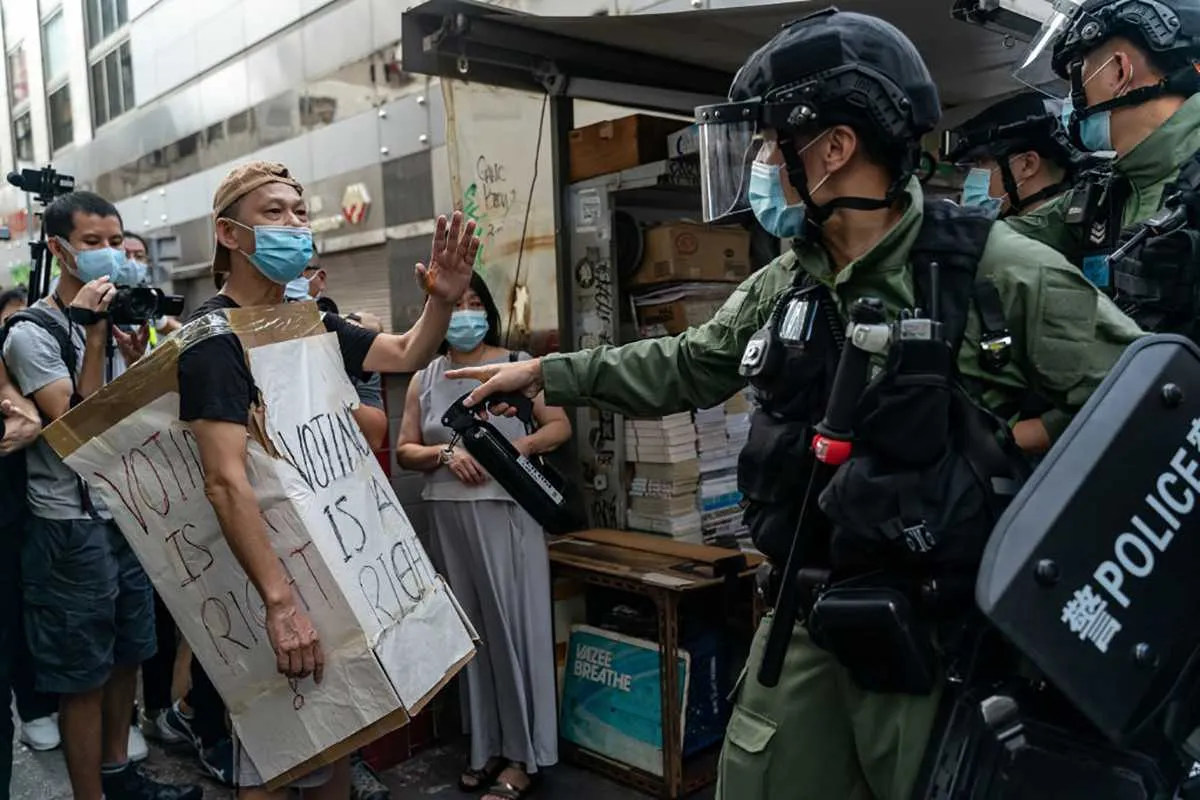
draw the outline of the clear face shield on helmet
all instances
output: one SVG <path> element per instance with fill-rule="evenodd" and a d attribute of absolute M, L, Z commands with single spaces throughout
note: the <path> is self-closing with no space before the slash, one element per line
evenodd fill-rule
<path fill-rule="evenodd" d="M 699 130 L 702 208 L 704 222 L 709 223 L 750 210 L 748 192 L 752 165 L 762 144 L 760 118 L 761 101 L 757 99 L 745 102 L 703 106 L 696 109 L 696 118 Z"/>
<path fill-rule="evenodd" d="M 1059 76 L 1055 69 L 1054 59 L 1057 42 L 1063 37 L 1085 41 L 1099 37 L 1103 31 L 1103 25 L 1091 15 L 1081 13 L 1083 0 L 1052 0 L 1053 11 L 1045 20 L 1015 64 L 1013 76 L 1027 86 L 1059 100 L 1065 100 L 1071 94 L 1071 86 Z"/>

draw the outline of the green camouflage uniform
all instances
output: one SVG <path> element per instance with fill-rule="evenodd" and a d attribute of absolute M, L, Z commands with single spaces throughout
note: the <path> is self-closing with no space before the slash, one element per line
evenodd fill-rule
<path fill-rule="evenodd" d="M 1194 95 L 1158 129 L 1113 164 L 1115 175 L 1128 179 L 1133 189 L 1123 211 L 1123 226 L 1129 226 L 1147 219 L 1160 208 L 1165 185 L 1176 178 L 1182 165 L 1200 149 L 1200 95 Z M 1075 264 L 1082 263 L 1084 232 L 1081 225 L 1066 222 L 1066 212 L 1072 196 L 1069 192 L 1028 213 L 1005 220 L 1014 229 L 1059 251 Z"/>
<path fill-rule="evenodd" d="M 717 797 L 726 800 L 788 799 L 837 800 L 874 797 L 884 800 L 907 800 L 925 750 L 941 690 L 925 697 L 862 692 L 830 655 L 811 644 L 802 625 L 796 625 L 778 686 L 767 689 L 756 678 L 768 627 L 765 621 L 756 634 L 722 752 Z M 543 369 L 547 402 L 554 405 L 590 405 L 633 416 L 648 416 L 713 406 L 744 385 L 737 368 L 748 338 L 765 323 L 779 296 L 794 283 L 800 269 L 830 286 L 843 315 L 857 299 L 868 295 L 881 299 L 892 317 L 915 305 L 908 257 L 923 216 L 921 188 L 914 179 L 907 188 L 910 201 L 899 223 L 870 251 L 835 274 L 822 246 L 804 245 L 781 256 L 742 283 L 710 322 L 677 336 L 545 357 Z M 1101 381 L 1139 329 L 1057 252 L 998 223 L 992 230 L 977 273 L 996 284 L 1014 342 L 1012 362 L 998 374 L 983 371 L 979 362 L 980 319 L 972 305 L 959 361 L 961 371 L 984 387 L 983 403 L 994 406 L 1015 401 L 1030 387 L 1062 409 L 1061 425 L 1049 433 L 1055 437 Z"/>

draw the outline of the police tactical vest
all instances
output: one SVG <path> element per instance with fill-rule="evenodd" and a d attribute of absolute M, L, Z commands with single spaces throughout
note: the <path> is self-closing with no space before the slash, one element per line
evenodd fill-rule
<path fill-rule="evenodd" d="M 1196 152 L 1182 167 L 1175 181 L 1164 186 L 1160 211 L 1149 220 L 1126 230 L 1122 238 L 1127 239 L 1142 228 L 1151 227 L 1154 233 L 1111 264 L 1114 302 L 1144 330 L 1154 333 L 1176 333 L 1200 342 L 1200 232 L 1197 225 L 1200 220 L 1200 152 Z M 1181 213 L 1174 224 L 1156 225 L 1156 221 L 1173 208 Z"/>
<path fill-rule="evenodd" d="M 798 502 L 808 484 L 814 465 L 810 447 L 814 427 L 824 414 L 844 337 L 844 324 L 828 289 L 801 269 L 794 286 L 779 299 L 763 331 L 782 333 L 790 310 L 809 309 L 806 328 L 796 344 L 784 344 L 781 335 L 771 335 L 769 344 L 764 344 L 760 331 L 749 343 L 742 363 L 762 359 L 762 374 L 750 381 L 757 397 L 747 441 L 738 457 L 738 486 L 746 504 L 745 521 L 757 548 L 780 565 L 786 558 L 799 513 Z M 819 530 L 823 523 L 818 514 L 808 520 L 810 525 Z M 823 542 L 827 537 L 818 533 L 813 541 Z"/>
<path fill-rule="evenodd" d="M 1129 180 L 1113 172 L 1111 166 L 1095 167 L 1083 173 L 1067 198 L 1065 220 L 1068 225 L 1078 226 L 1081 230 L 1082 248 L 1079 267 L 1087 278 L 1099 289 L 1110 296 L 1114 290 L 1108 257 L 1118 248 L 1125 205 L 1133 190 Z"/>
<path fill-rule="evenodd" d="M 819 491 L 822 514 L 810 511 L 801 534 L 817 545 L 806 550 L 837 574 L 852 575 L 879 569 L 935 575 L 968 572 L 971 576 L 992 525 L 1022 476 L 1023 457 L 1017 455 L 1006 423 L 973 402 L 955 367 L 972 305 L 981 319 L 981 361 L 986 369 L 1002 369 L 1012 355 L 1000 299 L 991 281 L 976 281 L 977 268 L 993 223 L 986 214 L 940 201 L 929 201 L 910 257 L 917 306 L 929 310 L 935 292 L 944 338 L 918 357 L 914 348 L 891 346 L 886 366 L 862 395 L 856 417 L 854 454 Z M 796 530 L 800 502 L 814 461 L 809 446 L 815 424 L 822 418 L 837 362 L 840 320 L 832 319 L 823 327 L 817 317 L 808 346 L 787 362 L 780 382 L 797 390 L 785 404 L 767 402 L 753 415 L 750 439 L 739 459 L 739 485 L 748 502 L 746 520 L 757 547 L 776 563 L 782 563 Z M 824 287 L 813 290 L 825 308 L 835 308 Z M 755 386 L 760 395 L 789 397 L 786 391 Z"/>

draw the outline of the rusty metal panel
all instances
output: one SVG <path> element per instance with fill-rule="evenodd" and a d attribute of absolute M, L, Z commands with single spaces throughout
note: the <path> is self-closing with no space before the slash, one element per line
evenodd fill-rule
<path fill-rule="evenodd" d="M 483 275 L 501 313 L 502 340 L 511 348 L 528 350 L 536 355 L 559 349 L 558 291 L 553 174 L 553 142 L 547 96 L 443 79 L 450 188 L 455 207 L 477 223 L 483 243 L 475 267 Z"/>

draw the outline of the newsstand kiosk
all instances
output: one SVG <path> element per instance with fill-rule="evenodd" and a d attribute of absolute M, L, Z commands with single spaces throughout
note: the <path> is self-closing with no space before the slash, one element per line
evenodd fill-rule
<path fill-rule="evenodd" d="M 536 16 L 467 0 L 429 0 L 403 13 L 403 70 L 547 95 L 554 174 L 559 341 L 562 350 L 571 350 L 678 332 L 709 319 L 739 281 L 779 253 L 780 244 L 750 220 L 742 227 L 707 228 L 701 220 L 697 139 L 687 122 L 697 106 L 722 102 L 742 61 L 788 22 L 834 4 L 820 0 L 772 2 L 737 0 L 620 0 L 619 6 L 647 6 L 652 13 L 610 15 L 612 0 L 560 0 L 557 6 L 584 16 Z M 575 600 L 588 608 L 558 626 L 563 749 L 567 757 L 662 798 L 681 797 L 714 780 L 716 751 L 728 713 L 723 696 L 745 655 L 712 643 L 713 621 L 739 616 L 742 630 L 754 619 L 750 576 L 758 559 L 741 529 L 734 469 L 746 418 L 745 399 L 735 395 L 725 406 L 651 420 L 626 420 L 610 412 L 579 408 L 572 416 L 576 434 L 565 472 L 583 490 L 591 530 L 552 544 L 557 614 Z M 1026 6 L 1046 5 L 1030 0 L 840 0 L 839 9 L 877 15 L 897 25 L 916 43 L 936 80 L 950 125 L 1019 87 L 1010 76 L 1017 38 L 1039 28 Z M 576 130 L 574 100 L 612 104 L 646 112 Z M 642 688 L 629 680 L 647 655 L 658 651 L 659 679 Z M 925 191 L 949 193 L 957 188 L 950 170 L 930 170 Z M 583 690 L 586 705 L 573 692 L 580 679 L 592 679 Z M 562 590 L 568 577 L 578 591 Z M 925 149 L 937 152 L 936 136 Z"/>

